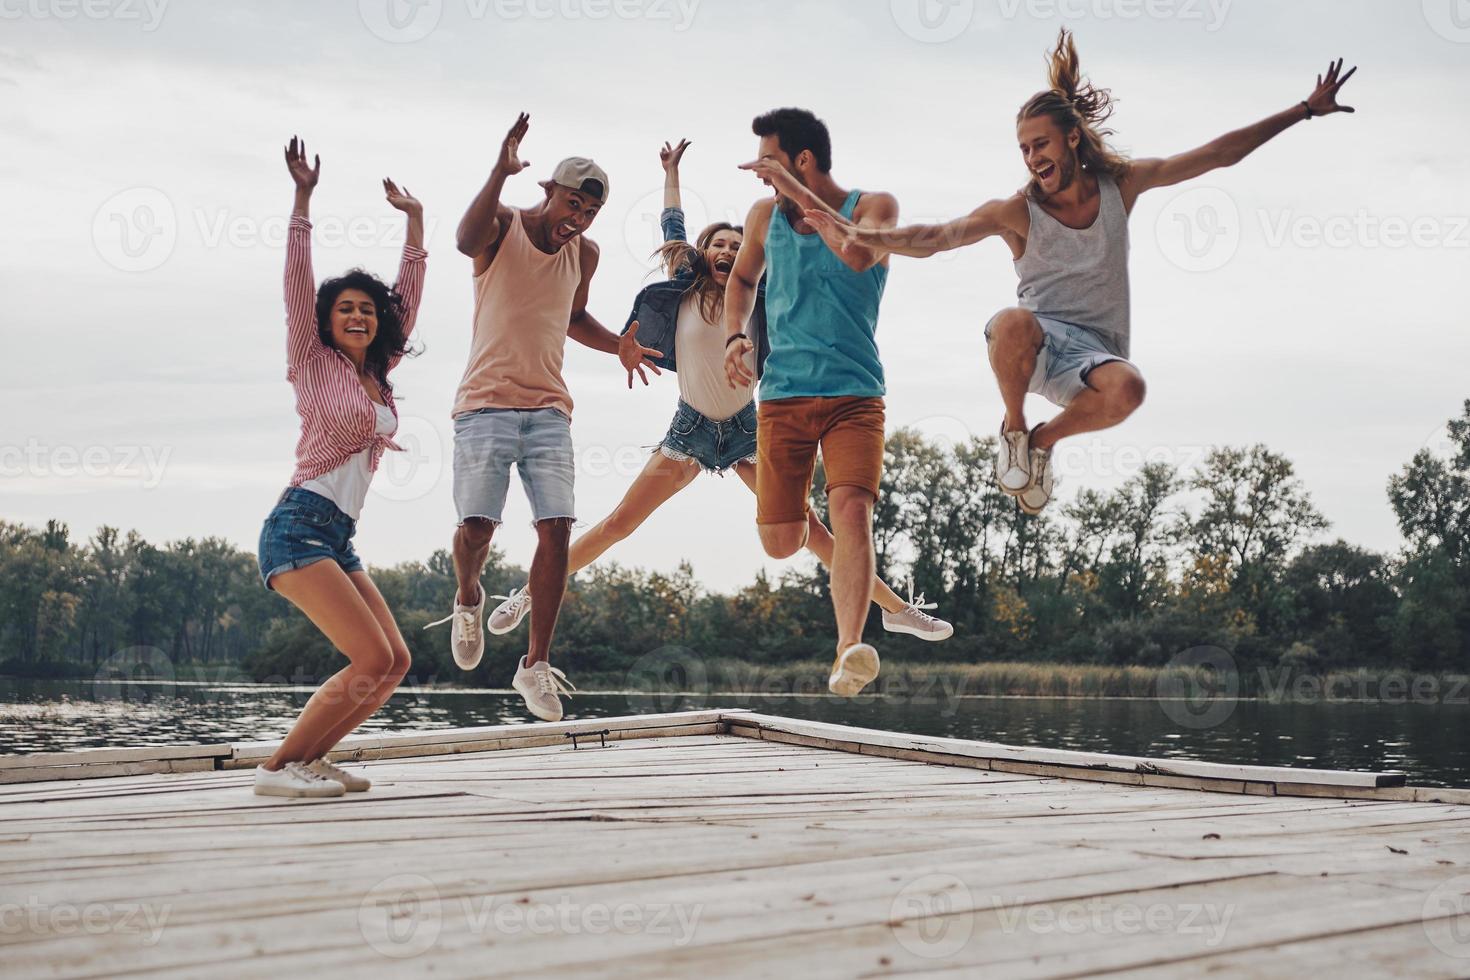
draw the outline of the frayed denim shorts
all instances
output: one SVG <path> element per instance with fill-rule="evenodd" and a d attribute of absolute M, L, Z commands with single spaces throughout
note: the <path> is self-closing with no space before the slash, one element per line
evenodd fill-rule
<path fill-rule="evenodd" d="M 471 518 L 483 518 L 497 525 L 501 523 L 513 465 L 517 471 L 532 509 L 533 522 L 575 518 L 575 463 L 569 417 L 557 408 L 522 410 L 486 408 L 466 412 L 454 418 L 453 493 L 460 524 Z"/>
<path fill-rule="evenodd" d="M 278 573 L 301 568 L 322 560 L 333 560 L 347 573 L 363 570 L 363 564 L 351 544 L 357 524 L 326 497 L 299 487 L 288 487 L 264 522 L 259 541 L 258 558 L 261 577 L 267 589 L 271 589 L 270 579 Z"/>
<path fill-rule="evenodd" d="M 667 434 L 658 448 L 665 457 L 680 461 L 693 459 L 707 472 L 721 473 L 741 461 L 756 462 L 757 409 L 753 400 L 730 419 L 716 422 L 703 415 L 681 399 Z"/>

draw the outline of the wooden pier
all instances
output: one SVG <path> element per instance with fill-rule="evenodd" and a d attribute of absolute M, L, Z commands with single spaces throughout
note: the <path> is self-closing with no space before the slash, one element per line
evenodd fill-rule
<path fill-rule="evenodd" d="M 1121 757 L 882 732 L 730 710 L 350 738 L 333 758 L 359 762 L 375 784 L 370 792 L 317 802 L 252 796 L 250 771 L 270 746 L 221 744 L 0 757 L 0 976 L 336 977 L 399 976 L 633 977 L 1086 976 L 1379 976 L 1466 977 L 1470 968 L 1470 791 L 1406 787 L 1402 774 L 1334 772 Z"/>

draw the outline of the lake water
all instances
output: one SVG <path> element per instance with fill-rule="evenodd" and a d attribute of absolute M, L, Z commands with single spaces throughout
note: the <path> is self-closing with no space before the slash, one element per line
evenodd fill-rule
<path fill-rule="evenodd" d="M 1013 697 L 868 698 L 850 702 L 819 696 L 689 696 L 634 694 L 578 694 L 568 703 L 568 720 L 711 707 L 740 707 L 797 718 L 919 734 L 951 736 L 1026 745 L 1168 758 L 1335 769 L 1402 770 L 1415 785 L 1470 786 L 1470 706 L 1458 704 L 1340 702 L 1303 704 L 1244 700 L 1196 704 L 1149 699 Z M 198 743 L 275 739 L 285 732 L 313 688 L 240 684 L 113 684 L 0 677 L 0 754 L 115 746 Z M 403 689 L 359 731 L 376 732 L 532 722 L 517 694 L 484 690 Z"/>

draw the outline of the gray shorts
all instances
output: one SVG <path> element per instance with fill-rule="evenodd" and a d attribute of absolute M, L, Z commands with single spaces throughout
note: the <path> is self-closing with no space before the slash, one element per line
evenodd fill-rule
<path fill-rule="evenodd" d="M 1109 349 L 1100 335 L 1089 329 L 1042 316 L 1035 316 L 1043 334 L 1043 343 L 1037 357 L 1037 362 L 1027 390 L 1042 396 L 1055 405 L 1066 407 L 1087 387 L 1086 378 L 1093 369 L 1102 364 L 1114 361 L 1129 362 Z M 992 319 L 985 329 L 987 343 L 990 337 Z"/>
<path fill-rule="evenodd" d="M 464 413 L 454 418 L 453 494 L 460 524 L 470 518 L 483 518 L 501 524 L 512 464 L 516 469 L 529 499 L 534 521 L 575 517 L 574 488 L 575 463 L 568 417 L 556 408 L 525 410 L 487 408 Z"/>

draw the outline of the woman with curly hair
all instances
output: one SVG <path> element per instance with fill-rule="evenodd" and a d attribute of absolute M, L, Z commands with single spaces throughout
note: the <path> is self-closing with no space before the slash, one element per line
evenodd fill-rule
<path fill-rule="evenodd" d="M 372 476 L 384 451 L 399 448 L 391 439 L 397 428 L 397 413 L 389 374 L 407 352 L 423 284 L 426 258 L 422 206 L 409 192 L 384 179 L 387 203 L 407 215 L 407 231 L 397 283 L 391 288 L 360 268 L 315 287 L 311 263 L 309 203 L 320 174 L 319 156 L 308 166 L 304 142 L 293 137 L 284 155 L 296 189 L 286 255 L 287 377 L 294 389 L 301 428 L 293 477 L 263 526 L 258 549 L 262 582 L 300 608 L 350 662 L 317 690 L 280 746 L 255 772 L 255 794 L 292 797 L 327 797 L 370 788 L 368 779 L 330 764 L 325 755 L 387 700 L 410 667 L 410 655 L 390 610 L 353 549 L 352 540 Z"/>

